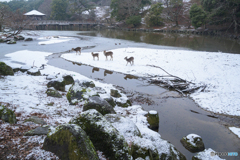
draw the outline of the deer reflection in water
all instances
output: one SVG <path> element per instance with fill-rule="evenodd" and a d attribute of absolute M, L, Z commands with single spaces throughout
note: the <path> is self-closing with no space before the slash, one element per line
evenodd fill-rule
<path fill-rule="evenodd" d="M 113 74 L 113 72 L 108 70 L 105 70 L 104 72 L 104 76 L 107 76 L 107 74 Z"/>

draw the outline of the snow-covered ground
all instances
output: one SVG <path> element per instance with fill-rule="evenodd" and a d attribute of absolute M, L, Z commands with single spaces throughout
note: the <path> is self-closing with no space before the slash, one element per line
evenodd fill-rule
<path fill-rule="evenodd" d="M 86 52 L 79 56 L 74 54 L 75 53 L 61 55 L 62 57 L 68 60 L 106 69 L 128 74 L 147 77 L 150 76 L 160 76 L 167 75 L 164 71 L 158 68 L 149 66 L 152 65 L 163 68 L 164 70 L 173 75 L 200 85 L 208 85 L 204 92 L 197 92 L 190 95 L 200 107 L 212 112 L 217 113 L 231 115 L 240 116 L 240 100 L 239 98 L 240 94 L 239 90 L 240 86 L 240 73 L 238 72 L 240 69 L 240 54 L 233 54 L 213 52 L 185 51 L 187 50 L 163 50 L 157 49 L 135 48 L 120 48 L 113 50 L 113 61 L 106 61 L 103 52 L 99 52 L 99 61 L 93 61 L 91 53 Z M 134 56 L 134 65 L 128 64 L 126 67 L 127 62 L 123 58 L 127 56 L 129 57 Z"/>

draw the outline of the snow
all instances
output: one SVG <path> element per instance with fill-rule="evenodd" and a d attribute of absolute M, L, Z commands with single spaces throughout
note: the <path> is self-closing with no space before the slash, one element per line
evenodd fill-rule
<path fill-rule="evenodd" d="M 200 137 L 198 138 L 202 138 L 198 135 L 194 134 L 190 134 L 186 136 L 187 140 L 187 143 L 188 141 L 191 145 L 196 147 L 196 143 L 194 143 L 194 139 Z"/>
<path fill-rule="evenodd" d="M 32 10 L 32 11 L 26 13 L 23 15 L 36 15 L 42 16 L 46 15 L 36 10 Z"/>
<path fill-rule="evenodd" d="M 240 138 L 240 128 L 233 127 L 229 127 L 230 130 Z"/>
<path fill-rule="evenodd" d="M 59 36 L 57 37 L 50 36 L 46 37 L 42 37 L 37 39 L 42 41 L 37 44 L 42 45 L 44 45 L 58 43 L 66 42 L 72 40 L 74 40 L 74 38 L 66 37 Z"/>
<path fill-rule="evenodd" d="M 196 154 L 198 155 L 194 156 L 203 160 L 222 160 L 219 156 L 215 155 L 216 156 L 211 156 L 211 153 L 214 152 L 215 154 L 215 151 L 210 148 L 208 149 L 206 149 L 203 151 Z"/>
<path fill-rule="evenodd" d="M 190 95 L 199 106 L 211 112 L 239 116 L 240 114 L 240 110 L 239 106 L 240 102 L 238 88 L 240 88 L 240 75 L 239 73 L 240 67 L 239 63 L 240 59 L 240 54 L 234 54 L 214 52 L 203 52 L 197 51 L 175 50 L 153 49 L 141 48 L 120 48 L 112 50 L 113 54 L 113 61 L 106 61 L 103 53 L 99 55 L 99 61 L 93 61 L 92 56 L 90 52 L 83 52 L 80 58 L 74 54 L 63 54 L 62 57 L 68 60 L 89 65 L 100 68 L 108 69 L 118 72 L 135 75 L 141 77 L 148 77 L 150 76 L 158 78 L 160 76 L 166 75 L 168 74 L 159 68 L 149 66 L 151 65 L 161 67 L 169 73 L 173 75 L 194 83 L 198 85 L 208 85 L 204 92 L 197 92 Z M 134 56 L 134 65 L 126 65 L 127 62 L 123 58 L 127 56 L 129 57 Z"/>
<path fill-rule="evenodd" d="M 149 114 L 153 115 L 157 114 L 157 111 L 153 110 L 151 110 L 150 109 Z"/>

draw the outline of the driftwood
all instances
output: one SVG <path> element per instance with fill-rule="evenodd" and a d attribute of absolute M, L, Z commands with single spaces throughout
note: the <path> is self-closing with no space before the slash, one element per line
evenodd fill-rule
<path fill-rule="evenodd" d="M 146 65 L 148 66 L 158 68 L 164 71 L 164 72 L 168 74 L 166 75 L 154 77 L 151 77 L 148 81 L 153 84 L 157 84 L 161 86 L 162 87 L 174 90 L 180 93 L 185 96 L 192 93 L 204 91 L 207 86 L 204 84 L 196 84 L 192 82 L 185 80 L 179 77 L 173 75 L 169 73 L 162 68 L 158 66 L 152 65 Z"/>

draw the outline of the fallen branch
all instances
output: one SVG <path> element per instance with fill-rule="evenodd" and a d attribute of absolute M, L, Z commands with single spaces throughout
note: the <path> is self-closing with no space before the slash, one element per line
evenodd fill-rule
<path fill-rule="evenodd" d="M 192 82 L 185 80 L 179 77 L 173 75 L 169 73 L 165 70 L 162 68 L 158 66 L 152 65 L 146 65 L 148 66 L 158 68 L 164 71 L 164 72 L 168 74 L 168 75 L 157 76 L 153 77 L 151 76 L 150 80 L 148 80 L 149 82 L 153 84 L 157 84 L 165 88 L 172 89 L 180 93 L 184 96 L 185 96 L 188 94 L 190 94 L 196 92 L 200 92 L 204 91 L 207 86 L 206 85 L 202 85 L 196 84 Z"/>

